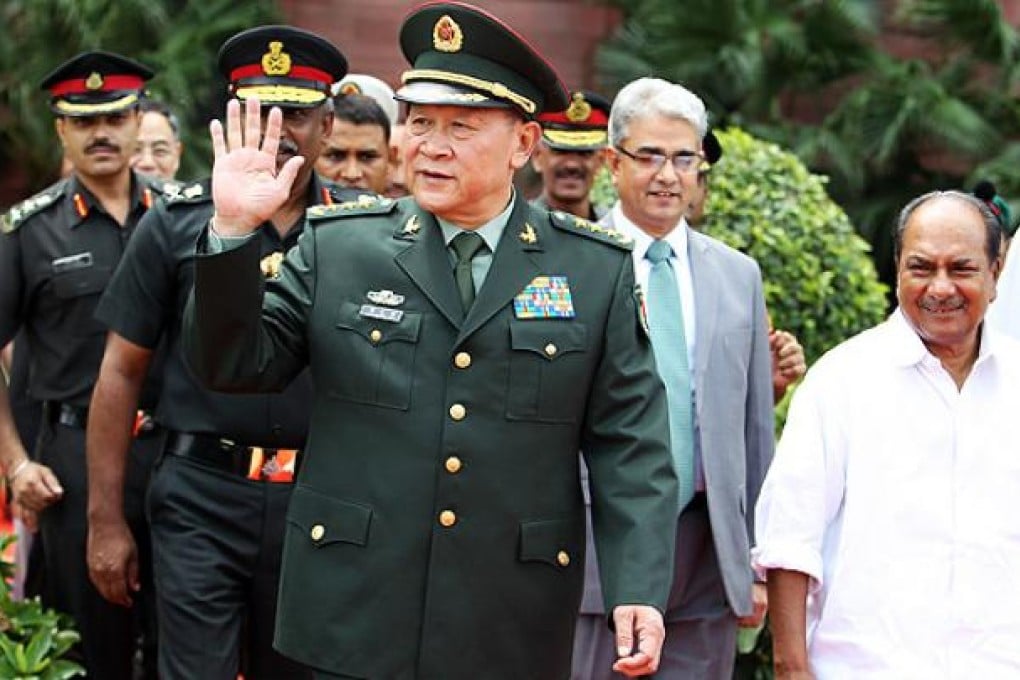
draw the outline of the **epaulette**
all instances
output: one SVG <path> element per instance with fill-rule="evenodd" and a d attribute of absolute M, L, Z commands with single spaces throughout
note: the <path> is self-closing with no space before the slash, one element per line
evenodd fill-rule
<path fill-rule="evenodd" d="M 385 214 L 391 212 L 396 207 L 396 202 L 392 199 L 385 197 L 380 197 L 373 194 L 362 194 L 356 199 L 330 205 L 318 205 L 310 207 L 306 210 L 306 217 L 310 223 L 333 218 L 351 217 L 369 215 Z"/>
<path fill-rule="evenodd" d="M 27 219 L 54 204 L 63 196 L 67 185 L 67 181 L 60 181 L 37 194 L 15 205 L 0 218 L 0 233 L 11 233 L 18 229 Z"/>
<path fill-rule="evenodd" d="M 207 202 L 212 200 L 211 180 L 207 179 L 199 181 L 187 183 L 173 181 L 164 181 L 162 188 L 162 196 L 165 203 L 168 207 L 176 205 Z"/>
<path fill-rule="evenodd" d="M 583 218 L 560 211 L 550 211 L 550 220 L 553 226 L 563 231 L 580 235 L 615 246 L 626 251 L 633 251 L 634 243 L 632 238 L 621 232 L 607 228 Z"/>

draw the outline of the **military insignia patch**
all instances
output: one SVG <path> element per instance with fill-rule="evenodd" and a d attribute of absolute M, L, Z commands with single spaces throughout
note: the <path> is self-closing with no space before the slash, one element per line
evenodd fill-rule
<path fill-rule="evenodd" d="M 204 193 L 203 185 L 196 183 L 184 189 L 182 193 L 185 198 L 192 199 L 199 197 Z"/>
<path fill-rule="evenodd" d="M 579 123 L 587 120 L 591 114 L 592 110 L 591 106 L 584 98 L 583 92 L 574 92 L 571 103 L 565 114 L 568 120 L 575 123 Z"/>
<path fill-rule="evenodd" d="M 283 51 L 283 43 L 280 41 L 271 41 L 268 46 L 269 51 L 262 56 L 261 64 L 263 72 L 267 75 L 272 76 L 284 76 L 291 72 L 291 58 L 289 54 Z"/>
<path fill-rule="evenodd" d="M 417 215 L 412 215 L 407 221 L 404 226 L 401 233 L 405 235 L 414 235 L 418 233 L 420 229 L 420 222 Z"/>
<path fill-rule="evenodd" d="M 529 223 L 525 223 L 524 228 L 519 234 L 519 237 L 521 241 L 527 244 L 533 244 L 537 243 L 537 235 L 533 227 Z"/>
<path fill-rule="evenodd" d="M 572 303 L 572 298 L 567 278 L 563 276 L 537 276 L 514 298 L 514 313 L 516 318 L 523 319 L 562 318 L 575 318 L 575 313 Z"/>
<path fill-rule="evenodd" d="M 94 91 L 102 88 L 104 84 L 104 78 L 99 72 L 92 72 L 85 81 L 85 85 L 86 89 Z"/>
<path fill-rule="evenodd" d="M 353 82 L 347 82 L 342 85 L 339 89 L 339 94 L 346 95 L 354 95 L 363 93 L 361 87 L 357 83 Z"/>
<path fill-rule="evenodd" d="M 453 53 L 460 51 L 463 45 L 463 33 L 459 25 L 448 15 L 443 15 L 436 23 L 433 30 L 433 45 L 437 51 Z"/>
<path fill-rule="evenodd" d="M 260 260 L 260 267 L 262 272 L 266 279 L 275 280 L 280 277 L 281 266 L 285 255 L 281 252 L 273 252 Z"/>
<path fill-rule="evenodd" d="M 378 305 L 391 306 L 398 306 L 404 303 L 405 297 L 390 290 L 382 290 L 378 291 L 367 291 L 366 298 L 371 302 Z"/>

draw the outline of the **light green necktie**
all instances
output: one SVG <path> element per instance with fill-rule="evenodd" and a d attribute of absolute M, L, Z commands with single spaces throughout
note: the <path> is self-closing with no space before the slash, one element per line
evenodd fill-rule
<path fill-rule="evenodd" d="M 647 305 L 650 335 L 658 369 L 666 388 L 669 411 L 671 449 L 679 484 L 678 510 L 682 511 L 694 496 L 694 472 L 693 407 L 687 346 L 681 302 L 676 277 L 670 257 L 673 248 L 665 241 L 655 239 L 645 255 L 652 264 L 649 276 Z"/>

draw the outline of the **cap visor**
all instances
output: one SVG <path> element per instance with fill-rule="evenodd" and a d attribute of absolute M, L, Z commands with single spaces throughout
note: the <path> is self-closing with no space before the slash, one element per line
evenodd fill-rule
<path fill-rule="evenodd" d="M 130 94 L 124 95 L 108 101 L 100 102 L 70 101 L 64 98 L 54 99 L 51 103 L 51 110 L 58 115 L 72 117 L 83 117 L 121 112 L 137 105 L 139 97 L 138 93 L 132 91 Z"/>
<path fill-rule="evenodd" d="M 405 84 L 396 93 L 393 98 L 412 104 L 435 105 L 447 105 L 483 108 L 512 108 L 510 104 L 501 100 L 491 98 L 476 91 L 447 84 L 421 81 Z"/>
<path fill-rule="evenodd" d="M 264 84 L 238 87 L 234 94 L 239 100 L 246 100 L 250 98 L 257 98 L 263 105 L 275 105 L 296 108 L 310 108 L 321 104 L 327 97 L 327 93 L 317 90 L 292 86 Z"/>
<path fill-rule="evenodd" d="M 608 138 L 606 130 L 580 130 L 576 131 L 556 130 L 545 129 L 543 133 L 543 139 L 547 145 L 554 149 L 565 150 L 596 150 L 606 146 Z"/>

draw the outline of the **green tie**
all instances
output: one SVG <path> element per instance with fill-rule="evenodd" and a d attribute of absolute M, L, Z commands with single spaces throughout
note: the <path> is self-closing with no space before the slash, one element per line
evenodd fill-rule
<path fill-rule="evenodd" d="M 651 263 L 648 285 L 648 320 L 650 336 L 658 370 L 666 388 L 672 452 L 679 485 L 678 507 L 681 512 L 693 498 L 695 473 L 693 427 L 693 406 L 685 329 L 681 302 L 675 273 L 670 258 L 673 249 L 665 240 L 655 240 L 647 250 L 646 257 Z"/>
<path fill-rule="evenodd" d="M 482 237 L 478 233 L 465 231 L 455 235 L 450 244 L 456 253 L 457 259 L 455 270 L 455 277 L 464 312 L 468 312 L 475 298 L 475 289 L 472 271 L 472 260 L 486 245 Z"/>

